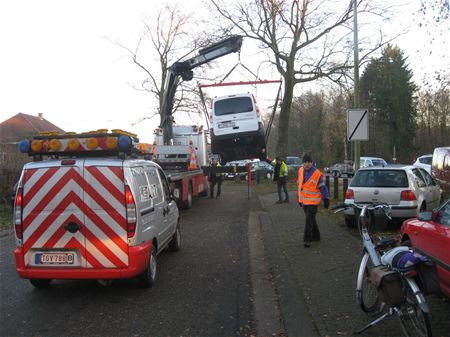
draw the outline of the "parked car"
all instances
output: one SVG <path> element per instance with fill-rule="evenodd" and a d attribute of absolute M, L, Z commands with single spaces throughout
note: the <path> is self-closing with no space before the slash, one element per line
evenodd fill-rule
<path fill-rule="evenodd" d="M 342 175 L 346 175 L 347 177 L 351 177 L 354 175 L 354 171 L 353 164 L 351 161 L 344 161 L 344 163 L 338 163 L 332 166 L 329 170 L 331 174 L 335 177 L 341 177 Z"/>
<path fill-rule="evenodd" d="M 223 166 L 238 166 L 242 167 L 247 165 L 252 160 L 247 160 L 247 159 L 245 160 L 237 160 L 228 162 Z M 235 173 L 226 173 L 224 174 L 224 178 L 230 180 L 234 180 L 240 174 L 237 172 Z"/>
<path fill-rule="evenodd" d="M 433 177 L 437 181 L 441 188 L 443 190 L 447 197 L 450 197 L 450 147 L 441 147 L 435 149 L 433 153 L 431 173 Z"/>
<path fill-rule="evenodd" d="M 393 219 L 404 219 L 414 217 L 421 211 L 431 210 L 438 206 L 441 198 L 441 191 L 437 183 L 425 169 L 409 165 L 392 165 L 384 167 L 378 166 L 363 168 L 357 171 L 350 183 L 345 198 L 345 203 L 348 204 L 370 202 L 387 202 L 391 207 L 391 215 Z M 355 226 L 355 216 L 353 208 L 349 208 L 344 211 L 345 223 L 350 227 Z"/>
<path fill-rule="evenodd" d="M 424 168 L 430 175 L 431 173 L 431 167 L 433 154 L 427 154 L 427 155 L 423 155 L 417 158 L 415 162 L 412 164 L 415 166 Z"/>
<path fill-rule="evenodd" d="M 286 164 L 288 167 L 289 173 L 292 174 L 297 174 L 298 170 L 302 164 L 302 159 L 299 157 L 292 156 L 288 156 L 286 159 Z"/>
<path fill-rule="evenodd" d="M 256 161 L 252 163 L 251 168 L 252 180 L 256 179 L 258 174 L 260 178 L 268 179 L 272 179 L 273 177 L 274 171 L 274 167 L 270 164 L 265 161 Z M 244 179 L 247 179 L 247 173 L 241 173 L 244 177 Z"/>
<path fill-rule="evenodd" d="M 376 157 L 360 157 L 360 168 L 370 167 L 377 166 L 386 166 L 388 165 L 386 161 L 382 158 Z"/>
<path fill-rule="evenodd" d="M 406 220 L 401 227 L 401 241 L 406 244 L 412 247 L 414 251 L 427 256 L 435 262 L 441 290 L 443 294 L 450 298 L 450 207 L 450 198 L 437 209 L 431 212 L 423 212 L 419 213 L 418 217 Z"/>
<path fill-rule="evenodd" d="M 252 172 L 255 172 L 261 161 L 258 159 L 245 159 L 243 160 L 237 160 L 226 163 L 225 166 L 233 166 L 233 165 L 241 167 L 246 167 L 250 162 Z M 246 179 L 247 173 L 248 172 L 237 172 L 235 173 L 226 173 L 224 176 L 225 179 L 234 180 L 232 179 L 238 178 L 242 180 Z M 273 167 L 269 164 L 267 162 L 263 161 L 266 164 L 271 167 L 273 172 Z M 252 177 L 257 177 L 255 176 L 252 173 Z"/>

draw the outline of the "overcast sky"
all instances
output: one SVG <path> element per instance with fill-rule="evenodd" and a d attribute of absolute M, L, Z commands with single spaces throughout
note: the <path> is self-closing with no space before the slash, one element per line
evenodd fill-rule
<path fill-rule="evenodd" d="M 143 19 L 155 10 L 155 0 L 81 0 L 73 1 L 51 0 L 5 0 L 0 3 L 0 123 L 20 112 L 32 115 L 43 114 L 46 119 L 67 131 L 82 132 L 101 128 L 129 130 L 138 134 L 142 141 L 152 142 L 154 128 L 159 124 L 159 118 L 131 125 L 142 117 L 147 116 L 156 109 L 148 93 L 139 92 L 130 87 L 142 79 L 144 74 L 133 64 L 125 51 L 111 41 L 119 41 L 133 49 L 143 31 Z M 411 28 L 409 33 L 396 42 L 406 53 L 411 68 L 419 81 L 425 72 L 431 73 L 432 68 L 423 66 L 428 63 L 433 67 L 442 62 L 450 39 L 449 33 L 431 45 L 423 29 Z M 411 0 L 412 5 L 404 8 L 396 20 L 397 24 L 407 25 L 417 13 L 417 0 Z M 193 1 L 181 2 L 193 8 Z"/>

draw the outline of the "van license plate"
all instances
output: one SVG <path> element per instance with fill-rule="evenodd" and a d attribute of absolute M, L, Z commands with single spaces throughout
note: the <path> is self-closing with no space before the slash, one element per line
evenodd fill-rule
<path fill-rule="evenodd" d="M 73 264 L 74 262 L 74 253 L 38 253 L 36 256 L 36 262 L 42 264 Z"/>
<path fill-rule="evenodd" d="M 219 124 L 219 128 L 221 128 L 234 127 L 235 125 L 235 123 L 231 121 L 227 122 L 223 122 Z"/>

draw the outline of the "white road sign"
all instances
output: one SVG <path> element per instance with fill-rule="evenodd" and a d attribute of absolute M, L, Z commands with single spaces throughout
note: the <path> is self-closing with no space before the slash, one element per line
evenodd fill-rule
<path fill-rule="evenodd" d="M 369 140 L 369 128 L 368 109 L 347 109 L 347 137 L 349 141 L 365 141 Z"/>

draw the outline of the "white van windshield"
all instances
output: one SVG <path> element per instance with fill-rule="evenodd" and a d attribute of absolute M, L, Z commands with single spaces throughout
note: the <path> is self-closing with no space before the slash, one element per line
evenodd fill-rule
<path fill-rule="evenodd" d="M 239 113 L 247 112 L 251 112 L 253 110 L 253 106 L 252 101 L 250 97 L 236 97 L 220 100 L 215 102 L 214 107 L 214 114 L 217 116 Z"/>

